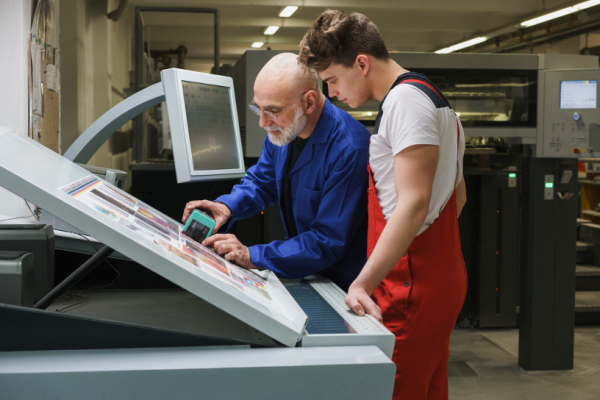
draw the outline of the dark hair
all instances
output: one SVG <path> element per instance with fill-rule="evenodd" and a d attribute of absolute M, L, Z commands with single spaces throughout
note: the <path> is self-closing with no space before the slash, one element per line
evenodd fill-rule
<path fill-rule="evenodd" d="M 322 71 L 328 68 L 331 63 L 340 64 L 347 67 L 351 67 L 360 53 L 364 53 L 383 61 L 389 60 L 390 56 L 383 39 L 376 25 L 368 19 L 365 15 L 358 13 L 347 14 L 338 10 L 327 10 L 320 15 L 311 28 L 305 35 L 300 45 L 299 63 L 313 70 Z"/>

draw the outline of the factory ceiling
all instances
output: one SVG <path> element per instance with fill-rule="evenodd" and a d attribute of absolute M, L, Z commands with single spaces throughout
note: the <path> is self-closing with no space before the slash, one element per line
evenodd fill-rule
<path fill-rule="evenodd" d="M 428 0 L 414 1 L 392 0 L 307 0 L 303 1 L 273 0 L 176 0 L 172 1 L 156 0 L 129 0 L 132 6 L 213 7 L 221 9 L 221 57 L 223 63 L 234 62 L 241 54 L 250 49 L 253 42 L 264 42 L 262 49 L 285 50 L 296 49 L 302 37 L 319 14 L 328 8 L 342 9 L 347 12 L 359 12 L 365 14 L 379 27 L 390 50 L 395 51 L 433 51 L 497 28 L 512 24 L 545 11 L 575 4 L 561 0 Z M 182 44 L 188 48 L 188 59 L 192 62 L 209 64 L 213 55 L 213 16 L 206 14 L 192 14 L 144 12 L 143 17 L 146 29 L 146 39 L 153 50 L 173 49 Z M 301 7 L 289 18 L 280 18 L 278 14 L 284 6 L 293 5 Z M 269 26 L 280 26 L 279 30 L 272 36 L 265 36 L 263 32 Z"/>

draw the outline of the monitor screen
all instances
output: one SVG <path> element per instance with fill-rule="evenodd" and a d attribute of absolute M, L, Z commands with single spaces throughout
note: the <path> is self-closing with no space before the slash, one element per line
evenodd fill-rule
<path fill-rule="evenodd" d="M 236 169 L 240 168 L 235 130 L 233 121 L 230 94 L 230 88 L 188 81 L 181 81 L 183 93 L 190 145 L 192 163 L 194 171 L 209 170 Z"/>
<path fill-rule="evenodd" d="M 596 109 L 597 87 L 597 80 L 575 80 L 573 81 L 560 81 L 560 109 Z"/>

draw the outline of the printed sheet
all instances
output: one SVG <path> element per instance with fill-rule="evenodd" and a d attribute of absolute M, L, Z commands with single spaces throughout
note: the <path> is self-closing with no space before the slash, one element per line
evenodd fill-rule
<path fill-rule="evenodd" d="M 59 189 L 100 213 L 126 227 L 136 234 L 151 240 L 165 251 L 173 254 L 236 289 L 244 293 L 261 304 L 274 309 L 281 313 L 279 306 L 273 301 L 267 290 L 264 279 L 252 271 L 241 268 L 227 261 L 212 250 L 187 237 L 182 231 L 183 226 L 175 221 L 125 193 L 91 175 L 81 179 Z"/>

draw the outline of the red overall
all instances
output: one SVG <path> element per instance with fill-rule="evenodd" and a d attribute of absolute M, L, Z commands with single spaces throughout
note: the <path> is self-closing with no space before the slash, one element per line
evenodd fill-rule
<path fill-rule="evenodd" d="M 439 217 L 422 233 L 414 238 L 406 253 L 374 291 L 372 296 L 382 311 L 384 324 L 396 337 L 393 360 L 397 367 L 393 400 L 448 399 L 448 385 L 447 374 L 450 336 L 466 296 L 467 278 L 460 242 L 457 216 L 456 195 L 454 191 Z M 376 192 L 372 172 L 369 165 L 368 215 L 369 219 L 367 255 L 371 255 L 386 223 Z M 461 136 L 457 125 L 457 136 Z"/>

